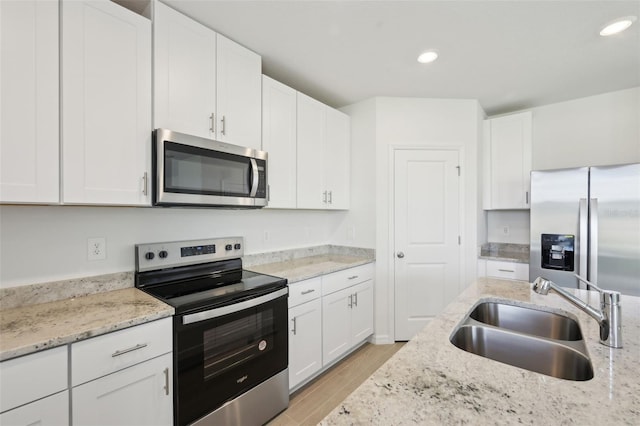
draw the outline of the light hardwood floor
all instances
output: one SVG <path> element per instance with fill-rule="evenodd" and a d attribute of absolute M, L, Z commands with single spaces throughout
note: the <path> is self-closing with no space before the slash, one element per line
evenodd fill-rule
<path fill-rule="evenodd" d="M 334 409 L 341 402 L 406 343 L 400 342 L 389 345 L 375 345 L 367 343 L 313 381 L 291 395 L 288 409 L 272 420 L 268 425 L 273 426 L 315 425 Z"/>

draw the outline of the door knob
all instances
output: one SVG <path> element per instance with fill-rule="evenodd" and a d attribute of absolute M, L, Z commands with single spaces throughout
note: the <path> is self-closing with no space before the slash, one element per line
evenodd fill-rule
<path fill-rule="evenodd" d="M 398 258 L 404 258 L 404 256 L 405 256 L 403 252 L 398 252 L 397 255 Z"/>

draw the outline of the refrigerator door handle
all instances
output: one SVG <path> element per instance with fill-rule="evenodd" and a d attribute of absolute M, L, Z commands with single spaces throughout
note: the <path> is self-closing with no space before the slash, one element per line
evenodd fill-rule
<path fill-rule="evenodd" d="M 581 198 L 579 202 L 579 234 L 578 238 L 579 250 L 579 266 L 578 275 L 584 279 L 588 279 L 587 274 L 588 256 L 587 258 L 588 250 L 588 217 L 587 198 Z M 578 282 L 578 289 L 582 285 Z"/>
<path fill-rule="evenodd" d="M 589 280 L 597 285 L 598 269 L 598 198 L 591 198 L 589 208 L 590 213 L 589 230 L 589 242 L 590 246 L 589 269 L 588 280 Z"/>

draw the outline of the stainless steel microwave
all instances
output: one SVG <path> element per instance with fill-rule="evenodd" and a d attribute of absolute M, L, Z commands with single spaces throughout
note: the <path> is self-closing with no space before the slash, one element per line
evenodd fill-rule
<path fill-rule="evenodd" d="M 163 129 L 155 129 L 153 140 L 153 204 L 159 206 L 200 206 L 246 208 L 260 208 L 267 205 L 267 156 L 266 152 Z"/>

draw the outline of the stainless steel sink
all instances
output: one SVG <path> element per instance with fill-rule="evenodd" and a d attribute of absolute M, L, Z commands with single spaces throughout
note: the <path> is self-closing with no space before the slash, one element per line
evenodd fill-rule
<path fill-rule="evenodd" d="M 558 314 L 525 307 L 493 302 L 485 302 L 478 305 L 469 315 L 470 318 L 483 323 L 501 328 L 536 336 L 560 340 L 566 340 L 573 341 L 582 340 L 582 335 L 578 323 L 571 318 Z"/>
<path fill-rule="evenodd" d="M 593 378 L 594 373 L 579 326 L 576 321 L 562 315 L 530 308 L 495 302 L 482 302 L 470 311 L 456 328 L 450 338 L 451 343 L 462 350 L 499 362 L 558 378 L 577 381 L 585 381 Z"/>

